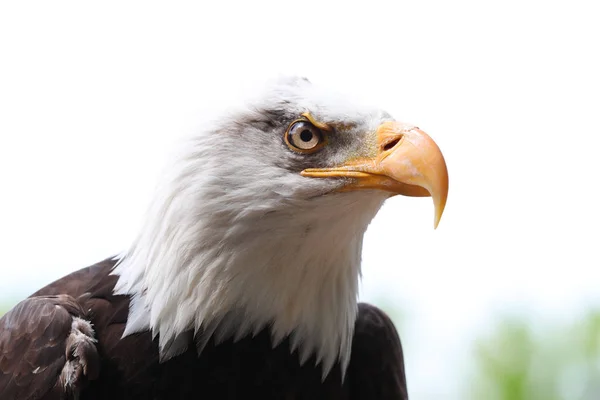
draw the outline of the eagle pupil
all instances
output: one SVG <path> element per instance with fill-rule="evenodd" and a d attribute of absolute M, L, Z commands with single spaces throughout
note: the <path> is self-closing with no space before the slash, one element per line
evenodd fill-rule
<path fill-rule="evenodd" d="M 300 134 L 301 141 L 308 142 L 312 139 L 313 135 L 311 131 L 307 130 L 303 130 Z"/>

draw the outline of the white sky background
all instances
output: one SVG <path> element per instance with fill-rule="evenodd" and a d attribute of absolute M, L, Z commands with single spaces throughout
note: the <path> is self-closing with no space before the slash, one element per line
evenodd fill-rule
<path fill-rule="evenodd" d="M 594 2 L 473 1 L 433 2 L 270 2 L 162 2 L 104 2 L 96 4 L 73 2 L 2 2 L 0 12 L 0 299 L 20 299 L 52 280 L 123 250 L 131 239 L 170 147 L 177 138 L 194 130 L 208 109 L 219 110 L 254 80 L 293 72 L 381 105 L 400 120 L 418 125 L 435 139 L 445 155 L 450 175 L 449 201 L 438 230 L 433 231 L 433 206 L 430 199 L 394 198 L 387 203 L 371 225 L 365 238 L 363 299 L 376 302 L 384 295 L 393 297 L 409 316 L 403 333 L 410 390 L 414 399 L 456 396 L 456 365 L 469 357 L 465 346 L 505 309 L 525 310 L 540 318 L 572 318 L 600 298 L 599 207 L 600 159 L 597 155 L 600 126 L 600 26 Z"/>

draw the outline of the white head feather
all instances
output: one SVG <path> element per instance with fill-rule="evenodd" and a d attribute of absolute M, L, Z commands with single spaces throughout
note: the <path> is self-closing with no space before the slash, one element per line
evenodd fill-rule
<path fill-rule="evenodd" d="M 133 296 L 125 335 L 149 329 L 158 336 L 161 359 L 168 359 L 186 350 L 190 332 L 194 333 L 200 352 L 212 335 L 219 341 L 229 338 L 238 339 L 270 326 L 274 346 L 289 335 L 293 350 L 298 349 L 302 363 L 315 353 L 321 364 L 324 378 L 338 360 L 344 373 L 349 361 L 357 306 L 363 236 L 369 224 L 389 194 L 373 191 L 332 193 L 343 181 L 302 177 L 298 171 L 309 166 L 306 157 L 288 150 L 281 137 L 287 125 L 280 123 L 308 111 L 319 121 L 351 123 L 356 137 L 341 140 L 337 150 L 325 150 L 309 162 L 341 163 L 349 155 L 374 150 L 365 148 L 363 138 L 373 133 L 379 124 L 390 117 L 382 111 L 359 107 L 301 79 L 278 81 L 257 98 L 229 114 L 190 139 L 165 175 L 153 201 L 138 237 L 131 247 L 120 259 L 114 272 L 120 276 L 114 292 Z"/>

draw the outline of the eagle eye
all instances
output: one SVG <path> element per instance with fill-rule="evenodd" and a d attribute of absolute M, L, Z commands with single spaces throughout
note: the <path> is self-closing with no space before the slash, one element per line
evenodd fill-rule
<path fill-rule="evenodd" d="M 324 143 L 324 137 L 322 131 L 309 121 L 305 120 L 297 120 L 292 123 L 286 132 L 285 139 L 286 144 L 294 151 L 304 153 L 311 153 L 321 148 Z"/>

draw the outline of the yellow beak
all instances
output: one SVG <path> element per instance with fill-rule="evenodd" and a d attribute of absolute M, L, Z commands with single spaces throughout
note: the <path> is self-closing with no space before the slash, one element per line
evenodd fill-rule
<path fill-rule="evenodd" d="M 350 182 L 343 190 L 374 189 L 384 190 L 395 195 L 415 196 L 420 197 L 432 197 L 435 209 L 434 222 L 434 229 L 437 228 L 445 207 L 448 191 L 448 173 L 444 158 L 436 143 L 424 132 L 417 128 L 397 122 L 386 122 L 377 129 L 376 136 L 378 152 L 374 158 L 363 158 L 350 161 L 341 166 L 332 168 L 313 168 L 302 171 L 302 176 L 320 178 L 352 178 Z"/>

